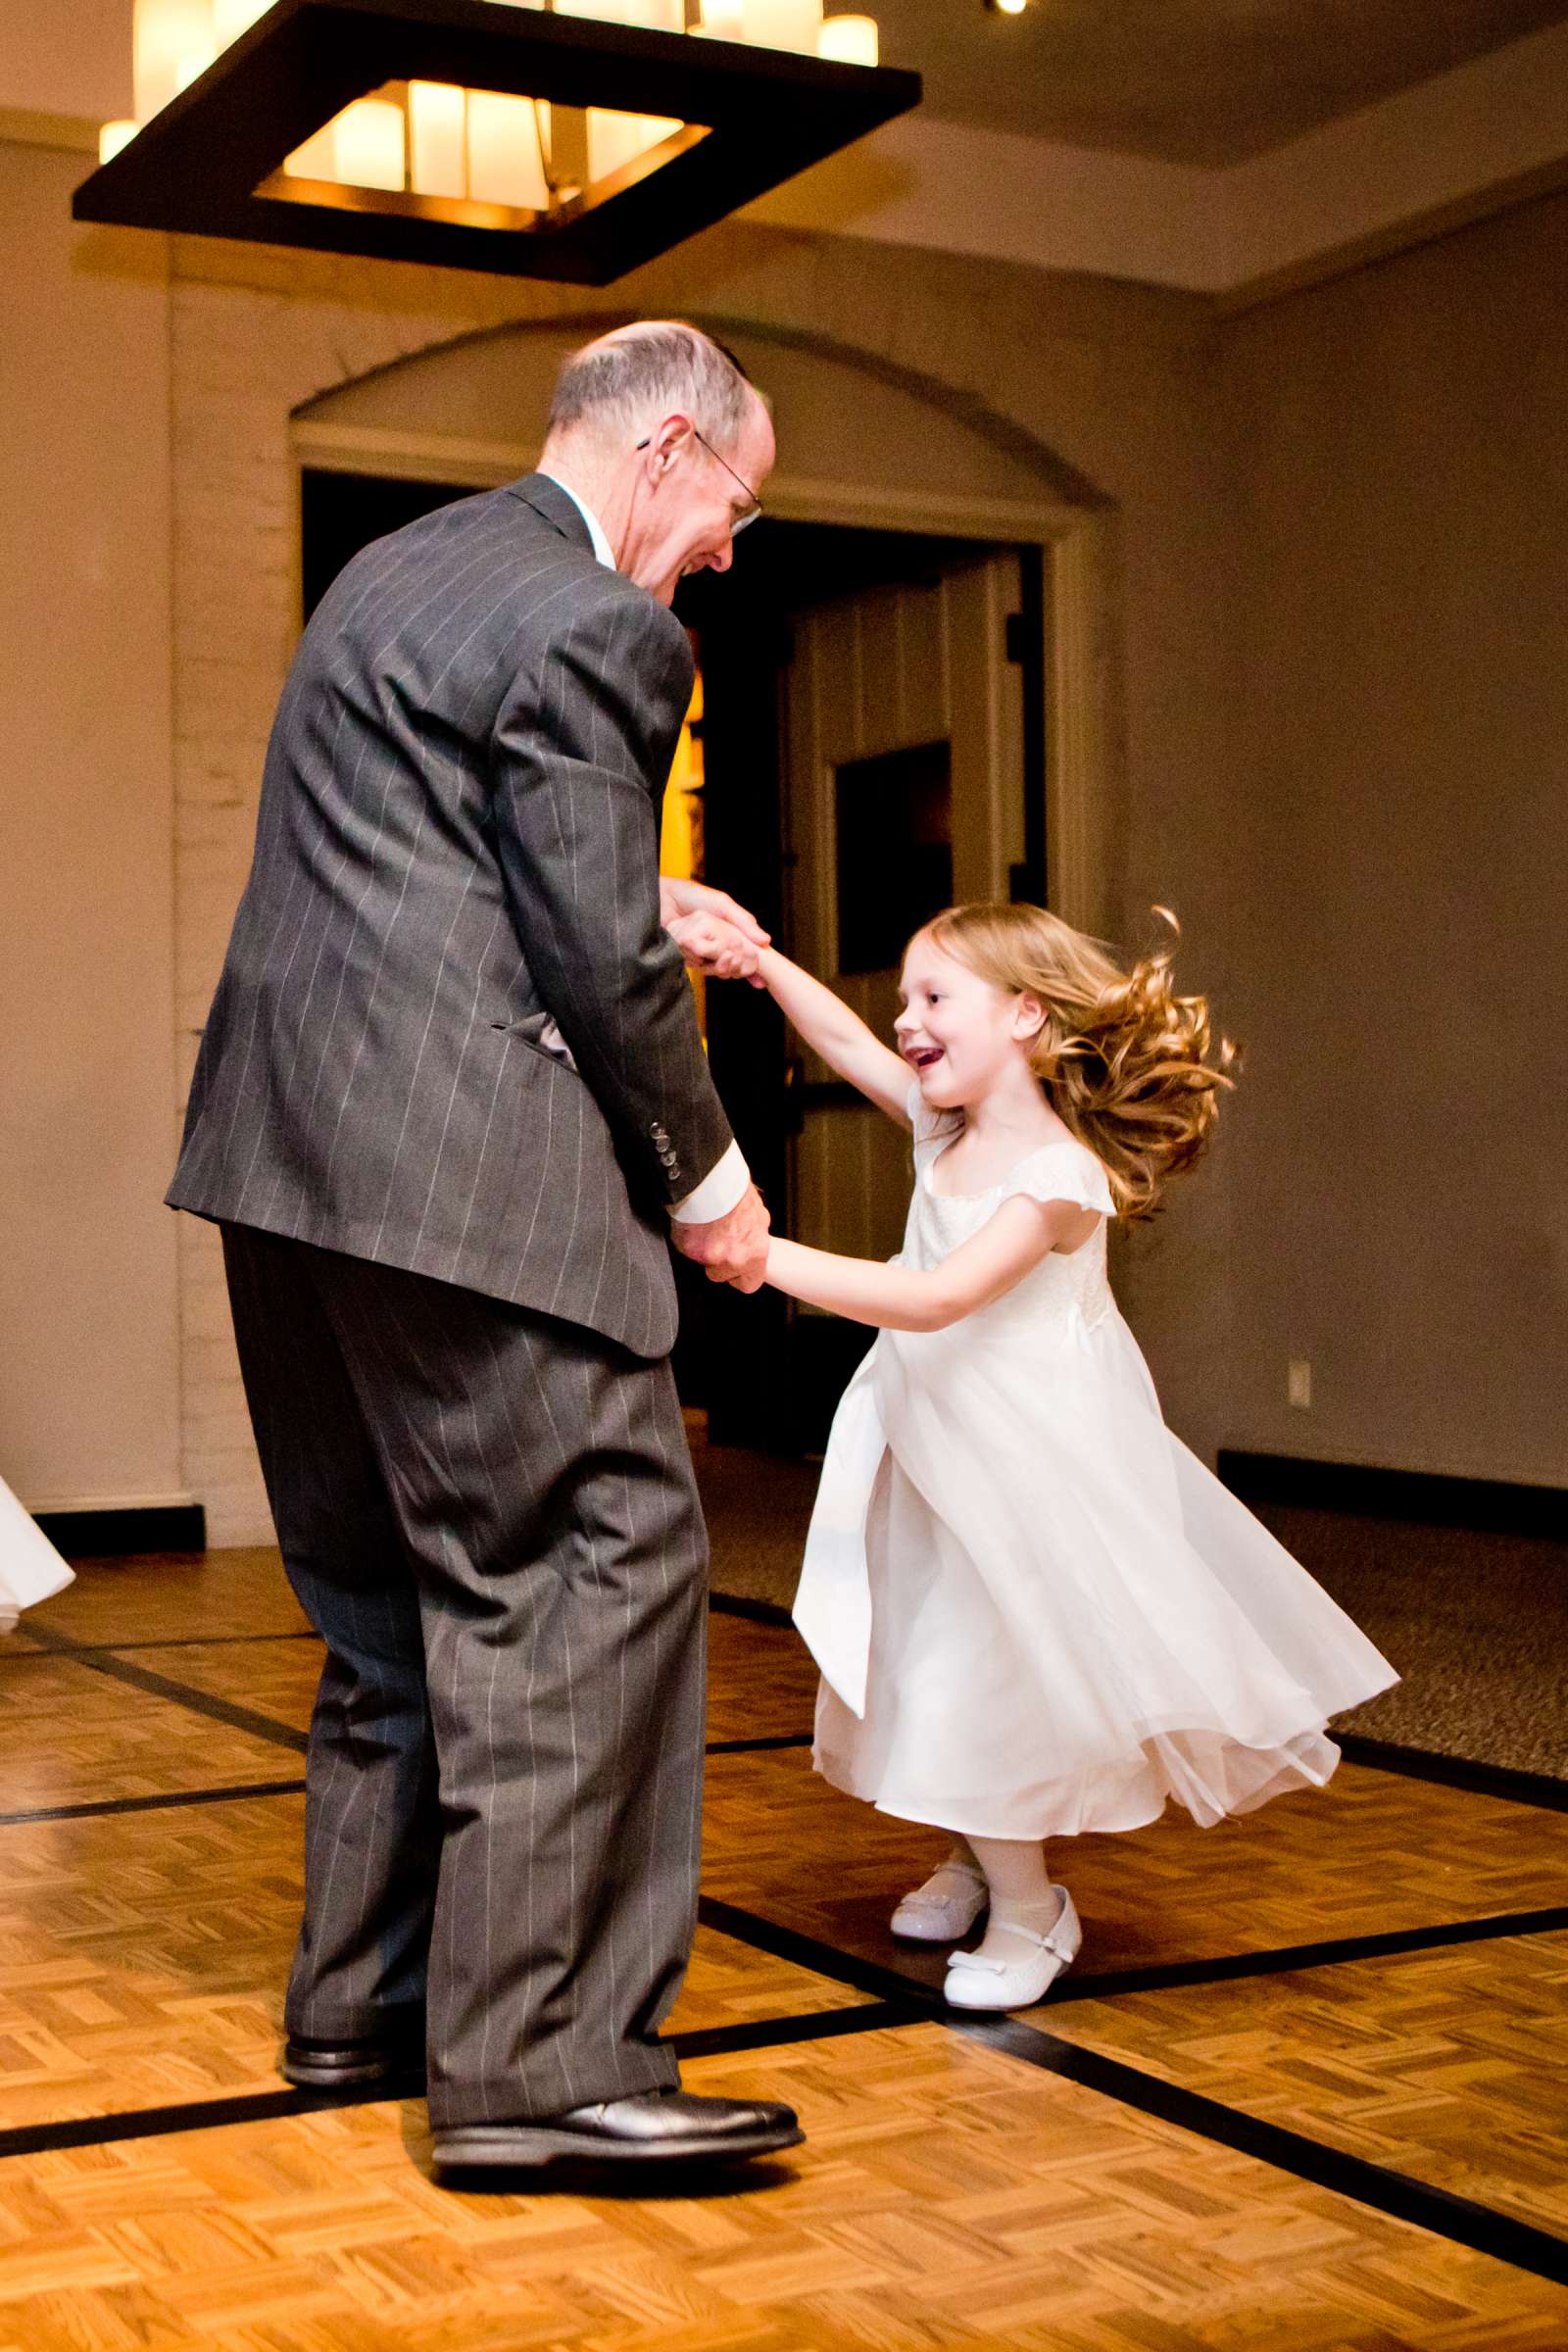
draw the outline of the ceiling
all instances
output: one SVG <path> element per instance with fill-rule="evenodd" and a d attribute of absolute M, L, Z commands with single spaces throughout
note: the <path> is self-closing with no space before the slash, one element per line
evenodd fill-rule
<path fill-rule="evenodd" d="M 1022 17 L 1005 17 L 975 0 L 862 0 L 880 20 L 884 63 L 917 69 L 925 75 L 926 113 L 1031 136 L 1188 165 L 1218 167 L 1240 162 L 1568 17 L 1568 0 L 1031 0 Z"/>

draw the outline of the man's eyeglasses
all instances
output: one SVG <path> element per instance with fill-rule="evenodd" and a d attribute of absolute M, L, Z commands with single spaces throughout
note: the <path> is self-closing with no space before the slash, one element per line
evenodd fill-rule
<path fill-rule="evenodd" d="M 732 504 L 730 534 L 732 540 L 759 518 L 763 512 L 762 503 L 757 494 L 702 433 L 693 425 L 694 438 L 730 475 L 745 495 L 746 506 L 737 512 Z M 653 436 L 647 436 L 635 446 L 640 452 L 650 446 Z"/>

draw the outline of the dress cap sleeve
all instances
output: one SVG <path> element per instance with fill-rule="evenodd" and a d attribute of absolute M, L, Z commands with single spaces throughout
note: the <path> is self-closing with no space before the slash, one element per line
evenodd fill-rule
<path fill-rule="evenodd" d="M 1023 1195 L 1044 1203 L 1063 1200 L 1113 1218 L 1115 1205 L 1103 1167 L 1092 1152 L 1074 1139 L 1058 1139 L 1024 1158 L 1000 1189 L 1004 1199 Z"/>

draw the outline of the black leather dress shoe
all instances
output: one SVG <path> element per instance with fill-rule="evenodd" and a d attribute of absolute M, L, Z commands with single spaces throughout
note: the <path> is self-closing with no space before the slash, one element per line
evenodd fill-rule
<path fill-rule="evenodd" d="M 439 2130 L 433 2135 L 433 2159 L 440 2171 L 538 2169 L 562 2162 L 602 2167 L 679 2163 L 700 2165 L 753 2158 L 800 2145 L 805 2137 L 794 2111 L 783 2104 L 727 2100 L 675 2091 L 656 2091 L 584 2106 L 555 2117 L 509 2124 L 461 2125 Z"/>
<path fill-rule="evenodd" d="M 421 2021 L 407 2032 L 388 2036 L 361 2040 L 323 2039 L 291 2034 L 285 2042 L 278 2069 L 287 2082 L 305 2088 L 338 2088 L 394 2079 L 422 2077 L 425 2063 Z"/>

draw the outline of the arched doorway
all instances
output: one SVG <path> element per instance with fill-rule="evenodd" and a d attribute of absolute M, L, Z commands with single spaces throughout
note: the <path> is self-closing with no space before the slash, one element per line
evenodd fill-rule
<path fill-rule="evenodd" d="M 772 400 L 780 451 L 762 523 L 745 539 L 730 576 L 687 582 L 678 611 L 697 636 L 704 686 L 702 806 L 708 875 L 752 905 L 783 944 L 880 1024 L 891 1018 L 897 951 L 856 924 L 856 907 L 886 898 L 884 930 L 906 932 L 948 896 L 1044 897 L 1081 921 L 1102 918 L 1111 790 L 1105 768 L 1103 502 L 1045 448 L 941 382 L 797 331 L 706 317 Z M 503 327 L 414 356 L 313 399 L 294 414 L 292 439 L 305 517 L 337 516 L 338 543 L 307 534 L 302 566 L 308 585 L 359 544 L 427 504 L 529 470 L 560 361 L 601 322 L 580 318 Z M 709 992 L 708 1034 L 715 1078 L 780 1228 L 826 1246 L 882 1255 L 897 1248 L 906 1189 L 906 1141 L 791 1048 L 767 1000 L 734 989 Z M 742 1303 L 698 1282 L 687 1286 L 679 1369 L 684 1394 L 733 1442 L 812 1447 L 865 1335 L 773 1299 Z M 739 1350 L 750 1368 L 745 1385 L 723 1375 Z"/>

